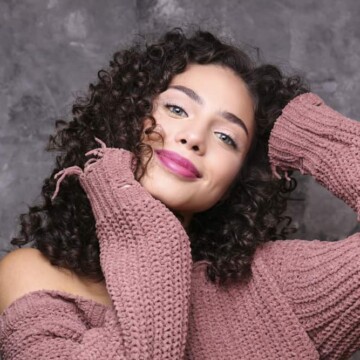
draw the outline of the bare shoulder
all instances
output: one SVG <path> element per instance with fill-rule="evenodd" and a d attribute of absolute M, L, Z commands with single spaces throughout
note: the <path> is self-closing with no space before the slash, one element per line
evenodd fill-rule
<path fill-rule="evenodd" d="M 14 250 L 3 257 L 0 261 L 0 314 L 14 301 L 29 292 L 44 289 L 49 289 L 64 290 L 64 279 L 65 273 L 63 274 L 47 260 L 39 250 L 31 248 L 22 248 Z"/>
<path fill-rule="evenodd" d="M 50 262 L 39 250 L 32 248 L 15 249 L 0 260 L 0 315 L 12 302 L 30 292 L 44 289 L 49 290 L 56 290 L 68 293 L 98 302 L 106 306 L 112 306 L 112 302 L 109 294 L 107 290 L 105 282 L 98 283 L 94 283 L 78 276 L 70 270 L 54 266 Z"/>

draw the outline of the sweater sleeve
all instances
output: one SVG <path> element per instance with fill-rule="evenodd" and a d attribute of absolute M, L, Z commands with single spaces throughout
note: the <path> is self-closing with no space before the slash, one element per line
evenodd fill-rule
<path fill-rule="evenodd" d="M 101 159 L 92 159 L 82 172 L 80 168 L 72 167 L 73 173 L 80 174 L 80 181 L 90 201 L 95 217 L 100 249 L 100 261 L 109 294 L 113 303 L 113 308 L 102 326 L 91 328 L 86 323 L 82 324 L 79 316 L 70 316 L 69 304 L 56 298 L 46 301 L 43 312 L 41 304 L 44 300 L 41 296 L 21 299 L 23 306 L 26 301 L 32 307 L 16 307 L 16 301 L 5 311 L 0 323 L 0 333 L 4 360 L 39 359 L 179 359 L 183 356 L 186 340 L 190 291 L 191 259 L 189 239 L 183 227 L 176 217 L 158 200 L 154 198 L 136 181 L 132 179 L 126 165 L 129 161 L 129 152 L 122 149 L 103 148 L 94 152 Z M 16 312 L 21 309 L 21 316 Z M 37 313 L 28 310 L 33 308 Z"/>
<path fill-rule="evenodd" d="M 360 233 L 356 233 L 348 237 L 334 242 L 315 240 L 297 240 L 277 241 L 273 255 L 280 254 L 281 259 L 272 260 L 278 281 L 283 292 L 288 299 L 295 313 L 313 341 L 321 357 L 325 359 L 344 359 L 360 348 Z M 326 105 L 323 100 L 313 93 L 308 93 L 299 96 L 290 102 L 284 109 L 282 114 L 276 121 L 269 140 L 269 156 L 274 175 L 277 176 L 276 166 L 283 170 L 298 169 L 303 173 L 312 175 L 317 181 L 350 206 L 357 214 L 360 221 L 360 122 L 347 118 Z"/>

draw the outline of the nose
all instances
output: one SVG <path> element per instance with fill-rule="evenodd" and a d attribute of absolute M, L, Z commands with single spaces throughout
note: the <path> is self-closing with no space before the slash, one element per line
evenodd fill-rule
<path fill-rule="evenodd" d="M 198 145 L 194 144 L 194 145 L 188 147 L 196 151 L 197 152 L 199 152 L 200 149 Z M 182 139 L 179 141 L 183 144 L 187 144 L 187 140 L 186 139 Z"/>
<path fill-rule="evenodd" d="M 204 153 L 206 149 L 205 131 L 193 127 L 182 131 L 178 133 L 176 137 L 176 141 L 184 145 L 188 149 L 194 151 L 199 155 Z"/>

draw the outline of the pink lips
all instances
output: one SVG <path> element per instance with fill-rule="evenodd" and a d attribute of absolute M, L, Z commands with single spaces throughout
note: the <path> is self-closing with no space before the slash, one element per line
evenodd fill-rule
<path fill-rule="evenodd" d="M 163 165 L 167 167 L 170 170 L 185 177 L 192 178 L 197 178 L 201 177 L 200 173 L 194 165 L 188 160 L 175 152 L 166 150 L 155 150 L 155 151 Z"/>

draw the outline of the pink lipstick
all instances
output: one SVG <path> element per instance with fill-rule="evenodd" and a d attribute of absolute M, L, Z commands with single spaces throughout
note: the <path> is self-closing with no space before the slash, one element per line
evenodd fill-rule
<path fill-rule="evenodd" d="M 166 150 L 154 150 L 160 161 L 166 168 L 172 172 L 187 178 L 191 178 L 193 179 L 201 177 L 200 173 L 194 165 L 188 160 L 175 152 Z"/>

